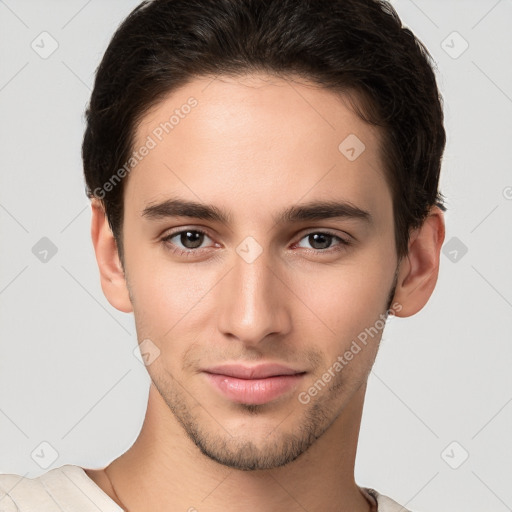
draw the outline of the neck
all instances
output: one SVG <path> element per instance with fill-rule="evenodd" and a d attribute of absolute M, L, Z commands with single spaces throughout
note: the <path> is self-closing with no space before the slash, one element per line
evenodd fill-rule
<path fill-rule="evenodd" d="M 354 395 L 352 399 L 323 435 L 314 442 L 309 449 L 292 462 L 284 466 L 268 470 L 244 471 L 223 466 L 204 455 L 186 435 L 152 383 L 150 389 L 147 412 L 139 437 L 130 449 L 110 464 L 102 476 L 89 469 L 88 474 L 119 505 L 130 512 L 169 510 L 199 511 L 206 508 L 213 512 L 239 510 L 242 503 L 245 512 L 257 512 L 264 510 L 271 512 L 287 511 L 321 510 L 331 512 L 369 512 L 370 505 L 354 481 L 354 467 L 359 430 L 366 386 L 362 386 Z"/>

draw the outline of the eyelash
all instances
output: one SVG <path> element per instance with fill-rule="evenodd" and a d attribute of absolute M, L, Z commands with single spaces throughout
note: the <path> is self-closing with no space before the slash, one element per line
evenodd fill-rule
<path fill-rule="evenodd" d="M 211 239 L 207 232 L 200 229 L 181 229 L 181 230 L 170 233 L 161 239 L 161 242 L 168 248 L 170 248 L 171 253 L 175 255 L 187 257 L 192 257 L 206 248 L 189 249 L 185 250 L 177 247 L 169 241 L 178 235 L 188 232 L 198 233 L 206 236 Z M 332 248 L 324 249 L 305 249 L 309 252 L 312 252 L 316 254 L 331 254 L 342 250 L 353 244 L 352 241 L 334 234 L 327 231 L 315 230 L 317 231 L 311 231 L 305 234 L 300 238 L 299 242 L 305 238 L 313 234 L 319 234 L 326 235 L 334 239 L 338 239 L 339 243 Z"/>

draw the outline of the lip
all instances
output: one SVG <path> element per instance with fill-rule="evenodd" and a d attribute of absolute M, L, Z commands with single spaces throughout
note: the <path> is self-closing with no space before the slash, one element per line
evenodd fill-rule
<path fill-rule="evenodd" d="M 296 375 L 294 374 L 305 373 L 300 370 L 296 370 L 280 364 L 272 364 L 268 363 L 250 367 L 238 364 L 226 364 L 213 367 L 203 370 L 208 373 L 223 375 L 243 379 L 260 379 L 277 376 L 286 375 Z"/>
<path fill-rule="evenodd" d="M 295 388 L 306 372 L 297 370 L 278 364 L 264 364 L 250 367 L 240 365 L 220 365 L 203 371 L 205 375 L 214 388 L 226 398 L 234 402 L 255 405 L 267 403 L 281 396 Z"/>

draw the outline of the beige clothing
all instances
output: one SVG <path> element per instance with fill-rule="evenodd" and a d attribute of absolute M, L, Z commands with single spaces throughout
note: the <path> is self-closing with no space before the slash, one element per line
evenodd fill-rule
<path fill-rule="evenodd" d="M 29 478 L 13 474 L 0 474 L 0 511 L 7 512 L 124 512 L 87 474 L 82 467 L 68 464 L 48 471 L 36 478 Z M 391 499 L 370 488 L 362 488 L 363 492 L 374 497 L 378 505 L 378 512 L 410 512 Z"/>

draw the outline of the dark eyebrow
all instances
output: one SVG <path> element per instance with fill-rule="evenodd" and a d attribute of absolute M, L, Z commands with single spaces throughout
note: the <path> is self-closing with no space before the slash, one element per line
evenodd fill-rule
<path fill-rule="evenodd" d="M 332 201 L 315 201 L 308 203 L 292 206 L 279 213 L 274 219 L 275 223 L 294 223 L 304 221 L 320 220 L 330 218 L 346 218 L 359 219 L 372 224 L 372 217 L 370 213 L 348 202 Z M 178 199 L 168 199 L 162 202 L 147 205 L 142 212 L 142 216 L 152 219 L 160 219 L 168 217 L 188 217 L 205 220 L 216 221 L 227 225 L 231 218 L 231 214 L 211 205 Z"/>
<path fill-rule="evenodd" d="M 359 219 L 371 224 L 373 220 L 370 212 L 362 209 L 348 202 L 340 201 L 315 201 L 313 202 L 298 205 L 288 208 L 275 217 L 275 221 L 282 223 L 286 222 L 290 223 L 314 220 L 321 220 L 331 218 L 348 218 Z"/>
<path fill-rule="evenodd" d="M 190 217 L 198 219 L 215 221 L 226 224 L 229 223 L 230 215 L 224 212 L 218 208 L 212 205 L 208 205 L 197 202 L 171 198 L 156 204 L 150 204 L 143 209 L 142 216 L 155 220 L 170 217 Z"/>

